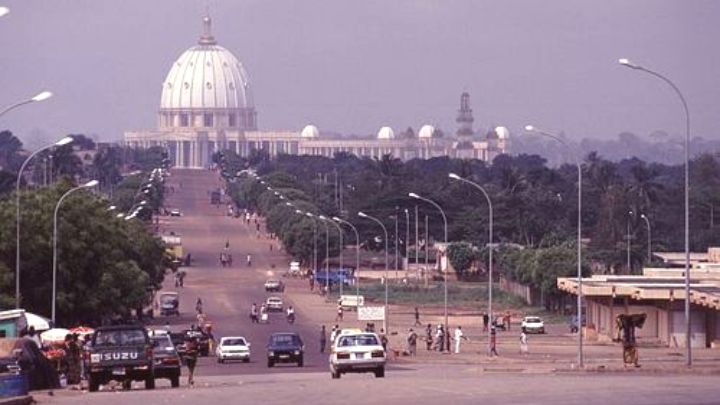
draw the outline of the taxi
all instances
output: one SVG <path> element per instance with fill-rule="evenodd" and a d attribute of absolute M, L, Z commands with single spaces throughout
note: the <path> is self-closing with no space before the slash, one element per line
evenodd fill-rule
<path fill-rule="evenodd" d="M 343 329 L 335 339 L 332 345 L 329 361 L 329 366 L 332 379 L 339 379 L 343 373 L 356 373 L 373 372 L 377 378 L 383 378 L 385 373 L 386 358 L 386 354 L 381 344 L 381 340 L 377 334 L 356 329 Z"/>

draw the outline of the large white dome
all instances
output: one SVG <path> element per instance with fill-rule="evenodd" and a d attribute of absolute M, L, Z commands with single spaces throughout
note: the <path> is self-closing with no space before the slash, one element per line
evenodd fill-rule
<path fill-rule="evenodd" d="M 377 139 L 392 139 L 396 138 L 393 131 L 391 127 L 385 126 L 381 128 L 377 134 Z"/>
<path fill-rule="evenodd" d="M 218 45 L 211 33 L 211 23 L 210 16 L 203 17 L 204 32 L 197 45 L 185 51 L 173 64 L 163 84 L 160 109 L 181 110 L 204 109 L 231 109 L 254 108 L 250 89 L 248 75 L 242 65 L 234 55 L 226 49 Z"/>
<path fill-rule="evenodd" d="M 301 132 L 301 138 L 318 138 L 319 136 L 319 131 L 317 127 L 314 125 L 310 124 L 305 126 Z"/>
<path fill-rule="evenodd" d="M 435 132 L 435 128 L 431 125 L 427 124 L 423 125 L 418 133 L 418 138 L 424 139 L 428 139 L 433 137 L 433 133 Z"/>

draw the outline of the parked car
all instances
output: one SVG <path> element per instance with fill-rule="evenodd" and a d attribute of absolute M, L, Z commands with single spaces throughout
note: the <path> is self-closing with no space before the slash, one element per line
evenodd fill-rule
<path fill-rule="evenodd" d="M 523 332 L 528 333 L 538 333 L 543 334 L 545 333 L 544 324 L 543 320 L 537 316 L 527 316 L 523 318 L 521 324 L 521 328 Z"/>
<path fill-rule="evenodd" d="M 339 379 L 343 373 L 352 372 L 373 372 L 378 379 L 384 377 L 386 360 L 386 355 L 381 343 L 380 338 L 374 333 L 363 332 L 361 331 L 356 332 L 343 330 L 332 345 L 329 365 L 332 379 Z"/>
<path fill-rule="evenodd" d="M 153 345 L 154 371 L 154 379 L 165 378 L 169 379 L 173 388 L 179 387 L 179 383 L 180 379 L 182 362 L 175 346 L 171 340 L 169 334 L 154 334 L 151 338 Z"/>
<path fill-rule="evenodd" d="M 154 370 L 153 347 L 146 329 L 140 325 L 122 325 L 120 326 L 106 326 L 97 328 L 94 332 L 87 350 L 87 355 L 89 359 L 88 370 L 88 379 L 89 391 L 93 392 L 98 390 L 100 384 L 106 384 L 112 380 L 121 382 L 126 389 L 130 388 L 132 381 L 145 381 L 145 389 L 155 389 Z"/>
<path fill-rule="evenodd" d="M 304 345 L 302 340 L 297 333 L 273 333 L 270 338 L 267 347 L 267 363 L 268 367 L 272 367 L 278 363 L 297 363 L 298 367 L 303 367 L 304 363 Z"/>
<path fill-rule="evenodd" d="M 283 311 L 284 306 L 281 298 L 274 296 L 272 296 L 266 299 L 266 306 L 268 311 L 276 311 L 280 312 Z"/>
<path fill-rule="evenodd" d="M 174 217 L 178 217 L 182 216 L 182 212 L 178 209 L 171 209 L 169 213 L 171 217 L 172 216 Z"/>
<path fill-rule="evenodd" d="M 266 292 L 284 292 L 285 285 L 282 281 L 275 279 L 270 279 L 265 282 L 264 287 Z"/>
<path fill-rule="evenodd" d="M 215 353 L 218 363 L 223 363 L 227 360 L 241 360 L 246 363 L 250 361 L 250 343 L 243 337 L 222 337 L 215 351 Z"/>

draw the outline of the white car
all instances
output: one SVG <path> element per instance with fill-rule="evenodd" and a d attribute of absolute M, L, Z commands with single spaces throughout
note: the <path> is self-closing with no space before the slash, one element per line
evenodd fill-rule
<path fill-rule="evenodd" d="M 182 212 L 178 209 L 172 209 L 171 211 L 170 209 L 169 215 L 174 217 L 178 217 L 182 216 Z"/>
<path fill-rule="evenodd" d="M 267 298 L 266 302 L 266 306 L 268 311 L 283 311 L 283 302 L 281 298 L 274 296 Z"/>
<path fill-rule="evenodd" d="M 373 372 L 378 379 L 384 377 L 385 372 L 386 356 L 385 351 L 382 346 L 380 338 L 374 333 L 365 332 L 358 330 L 342 330 L 333 343 L 329 360 L 329 366 L 332 379 L 339 379 L 343 373 L 352 372 Z"/>
<path fill-rule="evenodd" d="M 523 332 L 528 333 L 538 333 L 543 334 L 545 333 L 544 324 L 543 320 L 537 316 L 527 316 L 523 318 L 521 324 L 521 328 Z"/>
<path fill-rule="evenodd" d="M 243 337 L 222 337 L 216 348 L 215 353 L 218 362 L 223 363 L 227 360 L 241 360 L 244 362 L 249 362 L 250 358 L 250 343 Z"/>

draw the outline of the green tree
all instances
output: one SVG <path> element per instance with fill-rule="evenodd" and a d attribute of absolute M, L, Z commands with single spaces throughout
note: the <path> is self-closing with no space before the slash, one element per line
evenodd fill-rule
<path fill-rule="evenodd" d="M 474 248 L 471 244 L 464 242 L 457 242 L 449 244 L 447 252 L 449 261 L 456 272 L 459 279 L 465 278 L 472 264 L 476 258 L 476 253 Z"/>

